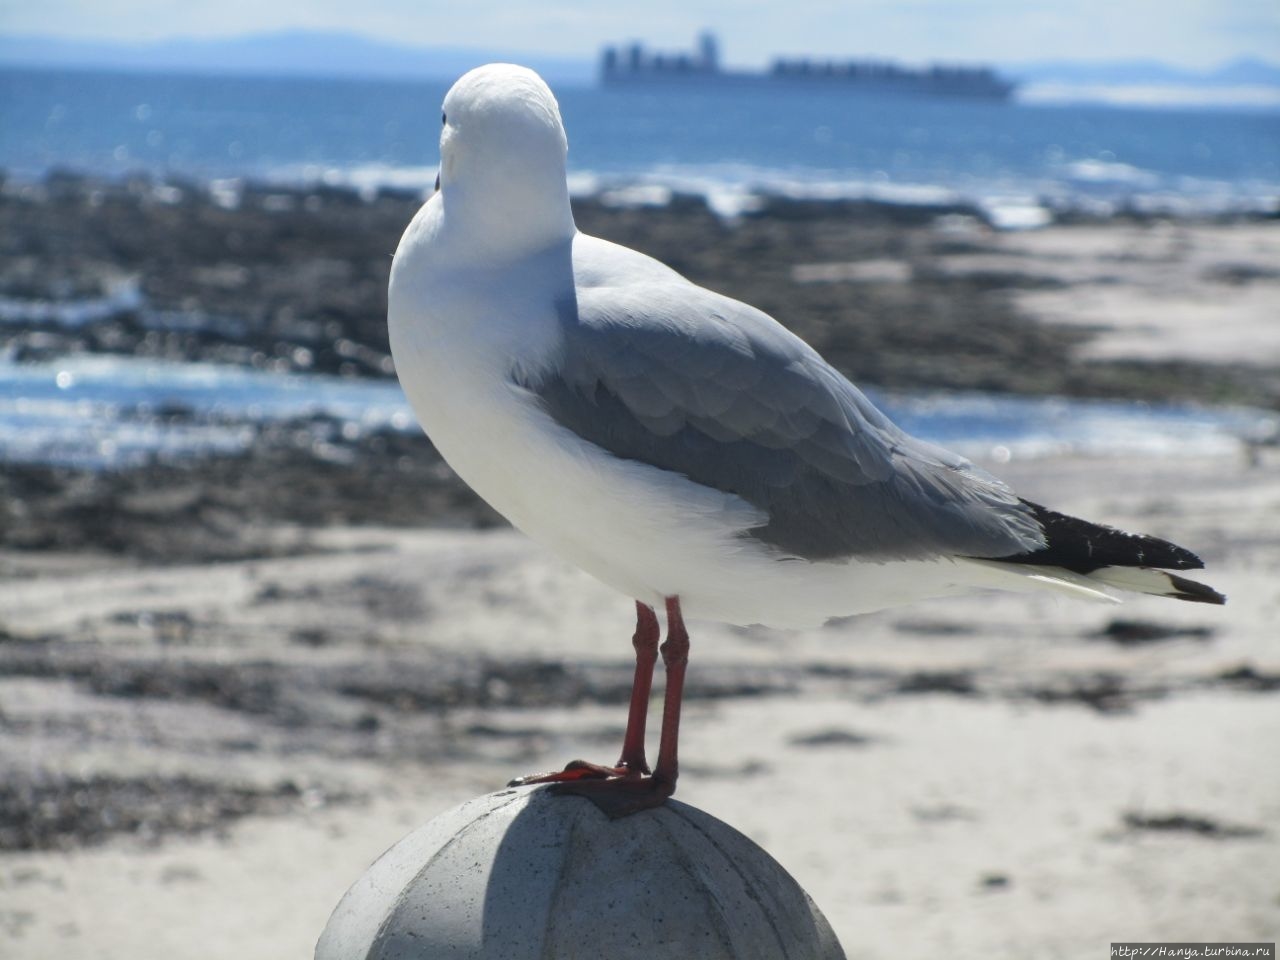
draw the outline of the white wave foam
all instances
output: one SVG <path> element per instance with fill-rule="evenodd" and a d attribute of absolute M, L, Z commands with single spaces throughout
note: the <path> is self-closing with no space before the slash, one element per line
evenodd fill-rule
<path fill-rule="evenodd" d="M 313 164 L 293 164 L 272 168 L 264 174 L 264 179 L 269 183 L 298 187 L 305 187 L 316 184 L 332 187 L 344 187 L 354 190 L 366 200 L 372 199 L 383 188 L 420 193 L 424 199 L 433 191 L 438 169 L 435 165 L 397 165 L 380 162 L 371 162 L 344 167 Z"/>
<path fill-rule="evenodd" d="M 69 300 L 30 299 L 0 296 L 0 324 L 49 324 L 74 328 L 107 319 L 124 313 L 140 311 L 144 306 L 144 297 L 137 277 L 124 277 L 110 285 L 104 296 Z"/>
<path fill-rule="evenodd" d="M 1028 230 L 1046 226 L 1053 222 L 1054 216 L 1052 211 L 1044 206 L 1034 197 L 1020 196 L 995 196 L 980 198 L 978 205 L 994 228 L 1005 230 Z"/>
<path fill-rule="evenodd" d="M 1125 163 L 1101 159 L 1083 159 L 1066 164 L 1062 169 L 1066 178 L 1080 182 L 1093 184 L 1102 183 L 1121 184 L 1144 188 L 1154 188 L 1159 182 L 1159 178 L 1156 174 Z"/>
<path fill-rule="evenodd" d="M 1244 109 L 1271 110 L 1280 108 L 1280 87 L 1268 85 L 1246 85 L 1220 86 L 1181 84 L 1142 84 L 1120 85 L 1054 83 L 1048 82 L 1029 85 L 1019 90 L 1017 99 L 1022 103 L 1040 105 L 1102 104 L 1115 107 Z"/>
<path fill-rule="evenodd" d="M 677 195 L 701 196 L 716 215 L 729 220 L 758 211 L 768 196 L 817 201 L 863 200 L 901 206 L 969 206 L 979 210 L 998 229 L 1031 229 L 1049 224 L 1060 211 L 1104 218 L 1126 209 L 1170 216 L 1211 216 L 1227 214 L 1274 214 L 1280 207 L 1280 184 L 1256 181 L 1228 183 L 1186 176 L 1170 177 L 1104 156 L 1057 160 L 1036 178 L 995 176 L 987 180 L 967 179 L 961 184 L 895 181 L 881 170 L 863 174 L 829 169 L 775 168 L 740 163 L 666 164 L 630 171 L 573 170 L 569 177 L 570 195 L 578 199 L 596 197 L 606 204 L 619 207 L 663 206 Z M 350 187 L 368 198 L 384 187 L 430 194 L 437 173 L 434 166 L 399 166 L 376 163 L 345 168 L 291 167 L 274 170 L 268 180 L 299 186 L 311 183 Z"/>

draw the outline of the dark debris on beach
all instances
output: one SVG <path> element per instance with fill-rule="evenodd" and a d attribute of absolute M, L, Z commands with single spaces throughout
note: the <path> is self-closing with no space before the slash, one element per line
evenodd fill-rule
<path fill-rule="evenodd" d="M 237 785 L 185 776 L 152 775 L 129 777 L 94 775 L 90 776 L 50 776 L 34 781 L 9 780 L 0 784 L 0 853 L 55 849 L 68 850 L 101 844 L 113 836 L 124 835 L 151 845 L 173 834 L 189 835 L 222 831 L 244 816 L 280 813 L 300 805 L 312 807 L 349 801 L 353 798 L 287 780 L 270 786 Z"/>
<path fill-rule="evenodd" d="M 344 441 L 334 423 L 318 418 L 310 421 L 258 426 L 250 445 L 242 454 L 194 461 L 159 462 L 128 470 L 91 471 L 37 464 L 10 464 L 0 471 L 0 547 L 29 551 L 83 551 L 127 557 L 144 562 L 226 561 L 310 552 L 309 530 L 338 525 L 440 526 L 486 528 L 504 524 L 503 519 L 456 478 L 426 439 L 386 430 Z"/>
<path fill-rule="evenodd" d="M 290 656 L 285 639 L 249 652 L 225 636 L 238 628 L 189 610 L 150 610 L 114 614 L 149 628 L 154 642 L 107 643 L 80 636 L 20 637 L 0 631 L 0 683 L 26 691 L 22 704 L 0 705 L 0 741 L 57 745 L 43 760 L 8 763 L 0 790 L 0 852 L 93 846 L 118 836 L 155 844 L 175 834 L 221 833 L 243 816 L 288 814 L 363 799 L 344 784 L 344 763 L 414 764 L 489 761 L 515 769 L 559 738 L 544 712 L 600 704 L 619 709 L 628 699 L 632 668 L 625 658 L 591 661 L 533 655 L 496 658 L 435 650 L 382 647 L 315 628 L 307 643 L 325 648 L 325 657 Z M 1048 709 L 1086 709 L 1106 717 L 1133 713 L 1141 704 L 1193 689 L 1237 686 L 1234 676 L 1156 679 L 1120 674 L 1069 674 L 1013 682 L 988 673 L 797 664 L 790 668 L 704 663 L 685 689 L 691 704 L 818 693 L 868 705 L 901 698 L 958 698 L 971 702 L 1036 703 Z M 795 748 L 836 753 L 884 748 L 894 736 L 825 726 L 790 738 Z M 1127 820 L 1128 831 L 1191 832 L 1213 837 L 1239 834 L 1181 819 Z M 203 774 L 154 771 L 148 757 L 189 758 Z M 587 727 L 574 738 L 613 747 L 621 730 Z M 278 773 L 273 781 L 248 781 L 239 772 L 246 763 Z M 255 604 L 287 599 L 276 585 L 265 583 Z M 328 763 L 329 776 L 303 783 L 297 770 L 317 770 L 317 762 Z M 706 775 L 740 775 L 710 768 Z"/>

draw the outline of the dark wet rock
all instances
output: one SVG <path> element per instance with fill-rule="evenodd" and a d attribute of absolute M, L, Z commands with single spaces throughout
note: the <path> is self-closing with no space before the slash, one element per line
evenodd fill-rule
<path fill-rule="evenodd" d="M 791 737 L 788 742 L 793 746 L 806 747 L 863 747 L 876 742 L 877 738 L 849 730 L 834 728 L 811 732 L 807 734 L 798 734 Z"/>
<path fill-rule="evenodd" d="M 903 676 L 896 685 L 895 692 L 901 694 L 944 693 L 965 696 L 977 696 L 979 692 L 974 676 L 968 671 L 916 671 Z"/>
<path fill-rule="evenodd" d="M 1154 687 L 1141 690 L 1130 684 L 1121 674 L 1101 672 L 1087 675 L 1074 675 L 1058 678 L 1044 685 L 1030 688 L 1024 691 L 1026 696 L 1035 701 L 1047 704 L 1080 704 L 1104 714 L 1117 714 L 1131 711 L 1139 699 L 1148 699 L 1163 696 L 1166 690 Z"/>
<path fill-rule="evenodd" d="M 506 523 L 452 474 L 425 437 L 386 431 L 344 440 L 336 425 L 315 419 L 259 427 L 243 454 L 188 462 L 158 463 L 126 470 L 92 472 L 40 465 L 8 464 L 0 474 L 0 546 L 23 550 L 84 550 L 133 557 L 147 562 L 243 559 L 296 554 L 312 550 L 306 530 L 332 525 L 440 526 L 485 528 Z"/>
<path fill-rule="evenodd" d="M 1135 646 L 1174 640 L 1189 639 L 1207 642 L 1214 635 L 1214 628 L 1202 626 L 1185 626 L 1159 623 L 1154 621 L 1114 618 L 1101 629 L 1090 634 L 1092 638 L 1106 640 L 1121 646 Z"/>
<path fill-rule="evenodd" d="M 521 741 L 534 740 L 547 737 L 547 731 L 540 727 L 521 726 L 517 727 L 501 727 L 485 723 L 474 723 L 467 726 L 464 731 L 468 736 L 499 740 L 517 740 Z"/>
<path fill-rule="evenodd" d="M 367 204 L 351 191 L 322 187 L 295 198 L 286 190 L 245 188 L 238 206 L 229 209 L 205 188 L 183 190 L 181 203 L 149 203 L 150 190 L 67 178 L 44 196 L 25 197 L 7 193 L 0 197 L 0 226 L 7 266 L 0 269 L 0 293 L 12 296 L 73 298 L 102 291 L 102 276 L 138 276 L 142 308 L 85 328 L 81 335 L 97 350 L 167 358 L 239 361 L 237 347 L 284 368 L 382 376 L 391 374 L 385 327 L 385 288 L 391 254 L 417 203 L 384 195 Z M 5 328 L 3 336 L 20 347 L 26 329 Z M 116 323 L 125 326 L 107 338 L 97 329 Z M 342 339 L 358 348 L 343 353 L 334 346 Z M 217 322 L 218 317 L 237 319 L 232 330 Z M 291 197 L 289 205 L 271 201 Z"/>
<path fill-rule="evenodd" d="M 272 720 L 287 726 L 350 724 L 374 707 L 398 714 L 440 714 L 461 708 L 522 708 L 577 705 L 585 703 L 624 704 L 629 700 L 633 669 L 628 663 L 588 663 L 530 658 L 444 658 L 434 655 L 361 657 L 347 662 L 314 664 L 267 660 L 213 662 L 196 657 L 139 655 L 112 649 L 55 640 L 13 642 L 0 647 L 0 677 L 69 678 L 100 696 L 142 700 L 195 701 Z M 759 696 L 792 691 L 795 680 L 747 667 L 718 667 L 685 686 L 687 701 Z M 348 700 L 361 709 L 334 710 L 334 698 Z"/>
<path fill-rule="evenodd" d="M 718 778 L 732 781 L 745 779 L 766 774 L 773 768 L 768 764 L 759 760 L 747 760 L 737 764 L 709 764 L 691 763 L 682 759 L 681 766 L 682 775 L 704 779 Z"/>
<path fill-rule="evenodd" d="M 292 703 L 282 684 L 282 671 L 278 664 L 263 662 L 223 664 L 190 661 L 173 663 L 158 659 L 132 662 L 119 660 L 100 664 L 83 678 L 88 688 L 98 695 L 134 699 L 197 700 L 227 709 L 262 715 L 270 715 L 281 721 L 304 722 L 305 710 L 300 704 Z"/>
<path fill-rule="evenodd" d="M 948 637 L 971 636 L 979 632 L 979 628 L 975 624 L 933 619 L 904 619 L 893 622 L 893 629 L 897 632 L 911 635 L 927 637 Z"/>
<path fill-rule="evenodd" d="M 289 632 L 289 639 L 291 643 L 313 648 L 317 648 L 330 645 L 335 640 L 328 631 L 320 628 L 298 628 Z"/>
<path fill-rule="evenodd" d="M 749 214 L 750 218 L 802 222 L 822 221 L 834 218 L 847 219 L 900 226 L 914 226 L 931 225 L 938 217 L 950 215 L 966 216 L 990 226 L 985 215 L 979 208 L 963 203 L 901 204 L 865 199 L 825 200 L 771 196 L 763 198 L 758 208 Z"/>
<path fill-rule="evenodd" d="M 303 788 L 290 779 L 271 786 L 232 785 L 222 781 L 160 776 L 126 778 L 104 775 L 85 777 L 47 775 L 37 779 L 21 780 L 12 777 L 0 784 L 0 853 L 56 849 L 68 850 L 99 844 L 119 834 L 154 844 L 170 834 L 188 835 L 221 829 L 248 815 L 284 812 L 305 803 L 312 807 L 329 803 L 350 801 L 350 796 L 313 787 Z"/>
<path fill-rule="evenodd" d="M 1274 280 L 1280 277 L 1280 269 L 1269 268 L 1256 264 L 1237 264 L 1225 263 L 1214 266 L 1205 273 L 1205 278 L 1212 281 L 1229 285 L 1244 285 L 1252 282 Z"/>
<path fill-rule="evenodd" d="M 125 611 L 114 614 L 108 618 L 111 622 L 132 625 L 148 631 L 159 644 L 182 644 L 191 642 L 196 632 L 196 621 L 191 613 L 185 610 L 146 610 L 144 611 Z"/>
<path fill-rule="evenodd" d="M 912 816 L 918 821 L 926 823 L 937 823 L 961 821 L 974 821 L 978 818 L 973 811 L 951 804 L 944 803 L 936 805 L 912 807 L 911 812 Z"/>
<path fill-rule="evenodd" d="M 1223 823 L 1207 816 L 1182 812 L 1152 814 L 1129 811 L 1123 815 L 1123 825 L 1127 831 L 1138 833 L 1185 834 L 1212 839 L 1245 839 L 1265 836 L 1267 831 L 1261 827 Z"/>
<path fill-rule="evenodd" d="M 1223 683 L 1245 690 L 1257 692 L 1274 692 L 1280 689 L 1280 673 L 1270 673 L 1259 671 L 1250 664 L 1244 664 L 1238 667 L 1224 671 L 1218 675 L 1217 680 Z"/>
<path fill-rule="evenodd" d="M 241 363 L 255 367 L 377 377 L 393 375 L 384 316 L 390 256 L 422 197 L 388 188 L 367 197 L 349 188 L 241 184 L 232 204 L 219 192 L 195 183 L 97 182 L 70 174 L 51 178 L 41 189 L 0 191 L 0 296 L 61 302 L 103 295 L 124 277 L 137 288 L 118 313 L 71 331 L 33 324 L 0 327 L 0 346 L 29 358 L 78 348 L 135 355 Z M 765 198 L 759 209 L 731 224 L 712 213 L 702 198 L 685 196 L 657 208 L 618 208 L 593 197 L 575 200 L 575 215 L 582 230 L 652 253 L 692 279 L 769 311 L 858 381 L 891 388 L 970 388 L 1074 395 L 1217 399 L 1225 392 L 1242 401 L 1265 402 L 1277 388 L 1252 369 L 1227 370 L 1209 365 L 1125 364 L 1064 360 L 1090 333 L 1026 320 L 1009 296 L 1017 288 L 1049 282 L 1023 273 L 953 276 L 932 266 L 940 255 L 954 252 L 959 241 L 933 228 L 940 218 L 959 217 L 980 225 L 982 212 L 967 207 Z M 888 257 L 910 264 L 912 284 L 796 284 L 791 273 L 796 264 L 849 262 Z M 958 244 L 964 249 L 985 249 L 981 235 Z"/>
<path fill-rule="evenodd" d="M 629 702 L 633 670 L 628 664 L 572 663 L 527 659 L 460 661 L 446 663 L 394 660 L 380 664 L 344 669 L 335 689 L 343 695 L 375 703 L 399 712 L 435 712 L 464 707 L 511 708 L 566 707 L 587 703 L 622 704 Z M 721 668 L 689 681 L 685 687 L 685 701 L 759 696 L 792 690 L 788 678 L 775 678 L 747 668 Z"/>

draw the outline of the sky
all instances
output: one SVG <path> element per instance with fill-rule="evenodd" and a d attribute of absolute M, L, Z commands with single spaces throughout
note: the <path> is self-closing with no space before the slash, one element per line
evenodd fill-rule
<path fill-rule="evenodd" d="M 42 35 L 85 40 L 145 41 L 178 37 L 225 37 L 288 29 L 343 30 L 401 43 L 592 57 L 603 43 L 639 39 L 654 47 L 687 48 L 698 30 L 711 27 L 720 37 L 726 63 L 756 67 L 779 55 L 855 56 L 876 55 L 906 60 L 943 60 L 1012 63 L 1025 61 L 1154 59 L 1185 67 L 1206 68 L 1245 56 L 1280 62 L 1280 3 L 1275 0 L 839 0 L 647 0 L 643 3 L 569 2 L 565 0 L 449 0 L 220 0 L 216 2 L 151 0 L 0 0 L 0 33 Z"/>

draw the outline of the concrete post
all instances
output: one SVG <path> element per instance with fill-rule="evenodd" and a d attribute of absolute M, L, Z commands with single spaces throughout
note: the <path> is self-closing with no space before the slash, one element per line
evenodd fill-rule
<path fill-rule="evenodd" d="M 432 820 L 393 846 L 356 882 L 336 908 L 317 944 L 316 960 L 669 960 L 843 960 L 844 954 L 825 918 L 798 884 L 765 851 L 732 828 L 697 809 L 673 800 L 658 808 L 611 821 L 585 798 L 556 795 L 538 786 L 505 790 L 470 801 Z"/>

